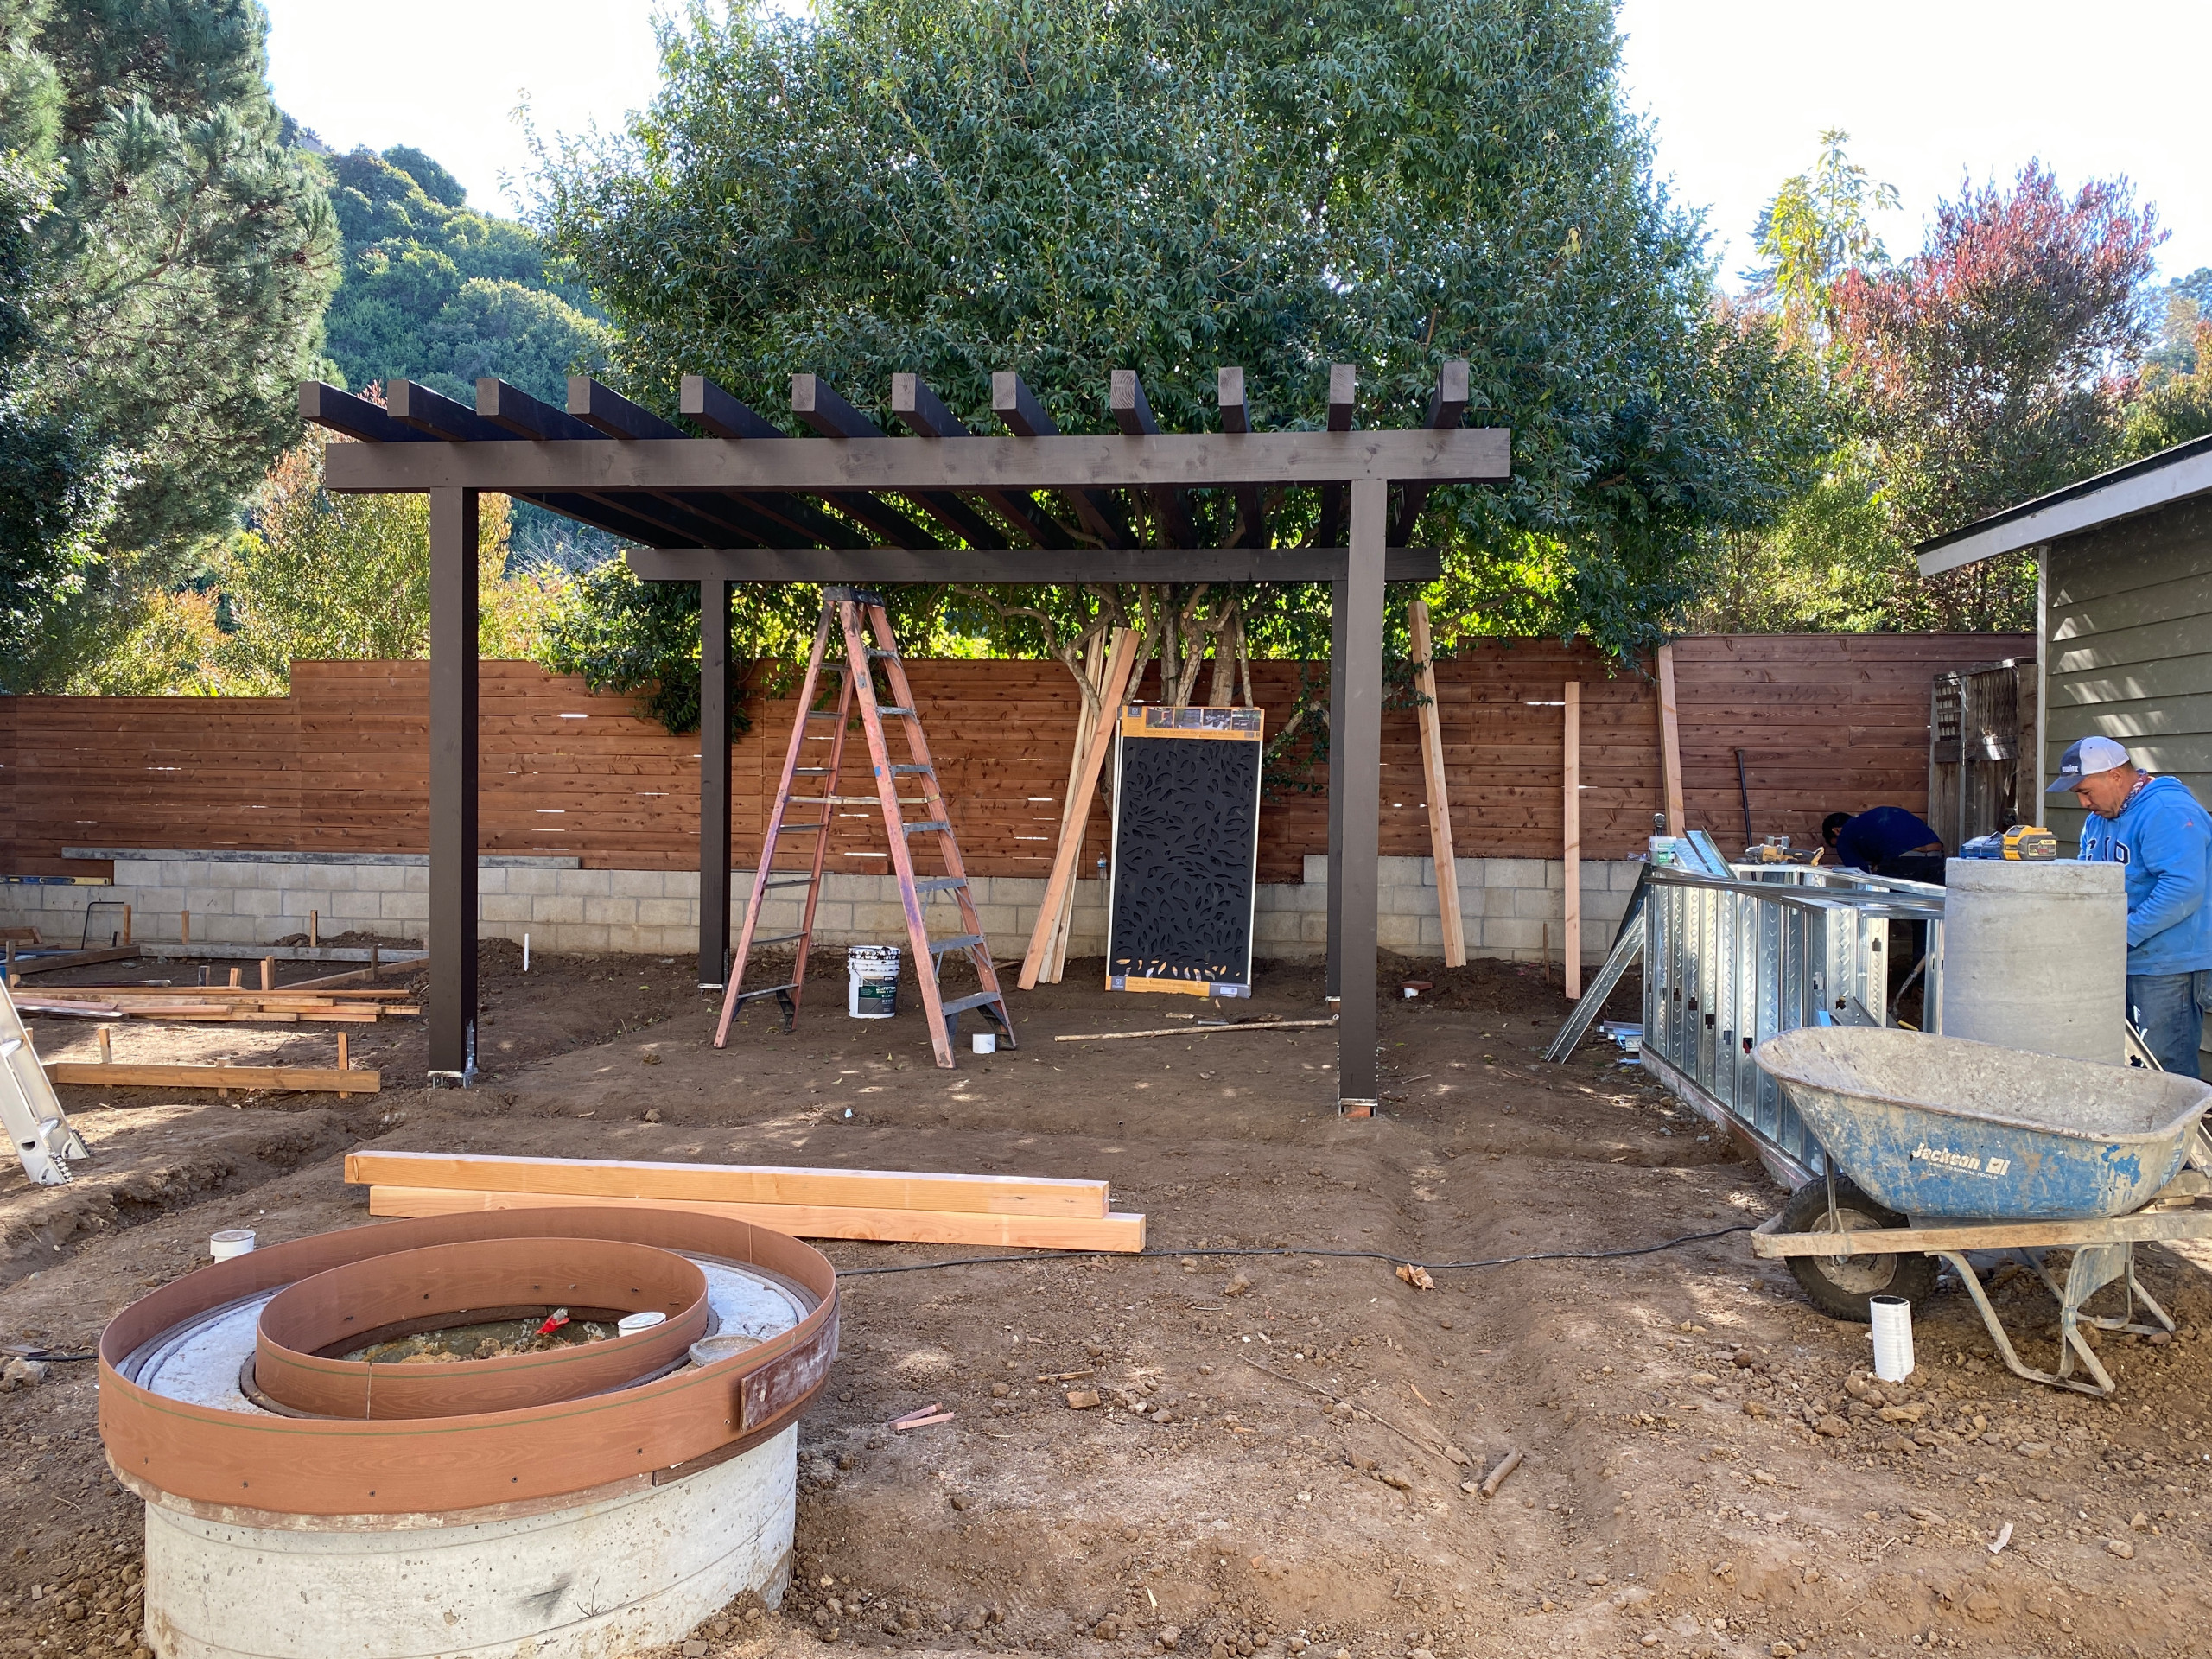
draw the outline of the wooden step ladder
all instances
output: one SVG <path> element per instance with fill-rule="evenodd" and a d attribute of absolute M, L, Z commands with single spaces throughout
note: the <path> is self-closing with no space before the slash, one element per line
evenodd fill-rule
<path fill-rule="evenodd" d="M 799 705 L 727 985 L 715 1042 L 723 1047 L 738 1007 L 752 998 L 776 996 L 789 1031 L 798 1014 L 831 834 L 840 806 L 880 805 L 906 923 L 911 951 L 938 1065 L 951 1069 L 959 1015 L 974 1008 L 999 1026 L 1009 1049 L 1018 1046 L 882 595 L 854 587 L 824 588 L 823 607 L 800 695 Z M 838 793 L 846 737 L 855 707 L 868 742 L 876 789 L 874 796 Z M 756 945 L 795 944 L 791 978 L 776 985 L 742 988 L 750 952 Z M 794 887 L 804 889 L 799 927 L 796 932 L 762 936 L 755 931 L 769 893 Z M 938 985 L 945 957 L 962 952 L 975 968 L 980 990 L 947 1001 Z M 925 904 L 937 893 L 950 893 L 958 909 L 958 932 L 933 941 L 926 931 Z M 911 838 L 935 836 L 943 874 L 917 878 Z M 810 834 L 815 837 L 806 868 L 777 865 L 787 837 Z M 910 760 L 894 763 L 886 739 L 886 716 L 903 725 Z M 816 708 L 825 666 L 842 678 L 835 710 Z M 801 766 L 810 741 L 830 745 L 826 766 Z M 893 702 L 879 702 L 873 670 L 880 663 Z M 795 795 L 799 779 L 818 780 L 820 794 Z M 919 780 L 920 798 L 901 797 L 899 786 L 908 779 Z M 833 627 L 842 634 L 844 661 L 831 658 Z M 819 807 L 818 816 L 793 816 L 792 808 Z M 908 807 L 921 809 L 918 819 L 905 817 Z"/>

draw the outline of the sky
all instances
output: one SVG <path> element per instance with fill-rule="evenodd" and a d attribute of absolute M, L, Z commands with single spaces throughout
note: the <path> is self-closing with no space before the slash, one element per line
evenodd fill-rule
<path fill-rule="evenodd" d="M 1822 128 L 1847 130 L 1853 156 L 1901 193 L 1902 207 L 1878 224 L 1893 257 L 1913 251 L 1934 206 L 1967 177 L 2009 179 L 2038 156 L 2070 187 L 2093 176 L 2127 175 L 2173 233 L 2159 254 L 2162 272 L 2177 276 L 2212 264 L 2212 179 L 2194 86 L 2212 51 L 2212 4 L 2206 0 L 2133 0 L 2103 9 L 2042 0 L 1857 0 L 1850 7 L 1800 0 L 1623 0 L 1629 99 L 1654 123 L 1659 169 L 1680 201 L 1705 209 L 1725 280 L 1750 263 L 1749 231 L 1778 181 L 1811 163 Z M 516 110 L 525 102 L 543 134 L 614 128 L 657 87 L 652 0 L 381 0 L 372 8 L 322 0 L 263 0 L 271 17 L 270 78 L 279 104 L 338 149 L 408 143 L 426 150 L 456 174 L 478 207 L 513 213 L 531 165 Z"/>

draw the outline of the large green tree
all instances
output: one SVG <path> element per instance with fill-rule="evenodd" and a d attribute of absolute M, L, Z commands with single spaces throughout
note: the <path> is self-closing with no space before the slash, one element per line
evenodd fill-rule
<path fill-rule="evenodd" d="M 322 310 L 337 276 L 337 227 L 311 164 L 287 147 L 264 79 L 266 17 L 254 0 L 0 0 L 0 33 L 7 47 L 5 130 L 10 164 L 34 194 L 13 219 L 28 226 L 16 264 L 32 321 L 9 377 L 6 474 L 12 478 L 62 426 L 71 433 L 67 461 L 53 461 L 67 512 L 5 518 L 11 563 L 40 570 L 46 596 L 27 607 L 11 640 L 0 640 L 0 685 L 20 690 L 62 683 L 148 593 L 167 588 L 204 538 L 230 526 L 237 506 L 298 429 L 294 386 L 318 359 Z"/>
<path fill-rule="evenodd" d="M 918 370 L 969 423 L 989 430 L 989 373 L 1021 371 L 1066 430 L 1106 430 L 1109 371 L 1135 367 L 1167 427 L 1210 428 L 1215 368 L 1241 364 L 1257 420 L 1276 428 L 1320 424 L 1330 361 L 1357 365 L 1365 424 L 1417 422 L 1443 359 L 1471 360 L 1475 420 L 1514 429 L 1514 480 L 1500 488 L 1439 491 L 1418 537 L 1450 549 L 1460 626 L 1506 614 L 1633 650 L 1688 591 L 1689 554 L 1715 526 L 1761 523 L 1799 484 L 1814 447 L 1770 328 L 1717 315 L 1699 226 L 1653 180 L 1648 138 L 1622 99 L 1611 0 L 830 0 L 804 21 L 697 8 L 664 33 L 663 93 L 620 134 L 569 144 L 548 160 L 542 220 L 620 328 L 613 358 L 626 390 L 667 410 L 681 372 L 708 372 L 775 414 L 789 373 L 814 369 L 886 421 L 889 375 Z M 1314 523 L 1316 502 L 1293 493 L 1277 522 L 1294 534 Z M 1222 527 L 1230 503 L 1201 502 L 1201 523 Z"/>

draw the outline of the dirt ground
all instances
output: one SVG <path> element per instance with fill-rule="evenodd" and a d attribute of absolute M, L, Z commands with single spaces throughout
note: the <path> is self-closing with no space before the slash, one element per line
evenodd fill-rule
<path fill-rule="evenodd" d="M 1384 1115 L 1346 1122 L 1335 1115 L 1332 1031 L 1234 1032 L 1106 1043 L 1052 1040 L 1208 1013 L 1189 999 L 1103 994 L 1095 962 L 1014 1002 L 1021 1048 L 935 1071 L 917 1017 L 862 1025 L 844 1017 L 839 961 L 819 962 L 796 1035 L 755 1003 L 724 1052 L 683 958 L 519 959 L 500 944 L 486 949 L 482 1087 L 426 1091 L 421 1021 L 354 1029 L 355 1063 L 383 1068 L 380 1096 L 181 1097 L 154 1091 L 63 1091 L 98 1155 L 70 1188 L 33 1191 L 12 1163 L 0 1172 L 0 1340 L 79 1355 L 130 1298 L 203 1262 L 212 1230 L 246 1224 L 272 1240 L 367 1222 L 365 1194 L 341 1185 L 340 1154 L 356 1146 L 1105 1176 L 1121 1208 L 1146 1211 L 1154 1255 L 870 1273 L 969 1250 L 829 1243 L 845 1278 L 844 1349 L 830 1385 L 803 1423 L 795 1586 L 777 1611 L 738 1605 L 694 1634 L 702 1651 L 749 1658 L 821 1646 L 1045 1652 L 1099 1659 L 1160 1654 L 1414 1659 L 1560 1654 L 2182 1654 L 2204 1650 L 2212 1281 L 2175 1255 L 2148 1251 L 2145 1281 L 2183 1322 L 2178 1342 L 2106 1341 L 2120 1394 L 2104 1403 L 2011 1378 L 1955 1288 L 1917 1320 L 1918 1371 L 1904 1385 L 1870 1388 L 1866 1329 L 1832 1324 L 1735 1234 L 1609 1259 L 1436 1268 L 1431 1291 L 1395 1277 L 1395 1261 L 1473 1263 L 1554 1252 L 1624 1251 L 1764 1219 L 1783 1196 L 1728 1141 L 1596 1041 L 1561 1069 L 1536 1058 L 1566 1009 L 1558 985 L 1499 963 L 1412 969 L 1436 988 L 1383 1008 Z M 131 1653 L 136 1644 L 140 1514 L 101 1459 L 90 1364 L 67 1361 L 0 1398 L 0 1497 L 13 1534 L 0 1575 L 0 1654 Z M 127 1025 L 117 1057 L 328 1058 L 327 1033 Z M 1266 970 L 1249 1012 L 1317 1016 L 1318 969 Z M 2020 1272 L 1996 1298 L 2047 1356 L 2048 1299 Z M 89 1026 L 37 1018 L 43 1054 L 90 1053 Z M 895 1436 L 887 1420 L 935 1401 L 954 1421 Z M 1468 1489 L 1515 1451 L 1522 1459 L 1491 1498 Z M 1101 1408 L 1071 1409 L 1069 1387 L 1099 1390 Z"/>

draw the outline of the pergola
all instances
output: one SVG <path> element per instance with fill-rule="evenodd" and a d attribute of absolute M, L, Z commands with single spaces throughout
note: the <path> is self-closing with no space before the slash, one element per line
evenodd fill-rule
<path fill-rule="evenodd" d="M 326 451 L 325 486 L 335 493 L 425 493 L 431 525 L 429 1062 L 432 1081 L 467 1085 L 476 1071 L 478 903 L 478 496 L 487 490 L 531 502 L 623 537 L 641 579 L 697 582 L 702 593 L 700 982 L 719 988 L 727 971 L 730 897 L 729 583 L 747 582 L 1330 582 L 1332 594 L 1328 984 L 1340 1001 L 1338 1090 L 1342 1103 L 1372 1103 L 1376 1094 L 1376 918 L 1384 582 L 1434 578 L 1438 555 L 1402 546 L 1434 486 L 1507 478 L 1510 435 L 1503 429 L 1465 429 L 1467 364 L 1444 364 L 1424 427 L 1357 430 L 1351 367 L 1332 367 L 1327 430 L 1261 433 L 1251 429 L 1241 369 L 1219 370 L 1220 432 L 1162 433 L 1133 371 L 1115 372 L 1108 397 L 1117 434 L 1063 436 L 1018 374 L 994 375 L 991 413 L 1009 435 L 973 434 L 916 375 L 894 376 L 891 408 L 912 435 L 891 438 L 813 373 L 791 377 L 791 413 L 821 441 L 796 440 L 705 377 L 683 378 L 679 414 L 701 436 L 582 376 L 558 410 L 496 379 L 479 380 L 474 409 L 404 380 L 390 384 L 383 407 L 316 382 L 302 385 L 302 416 L 356 442 Z M 1308 545 L 1274 546 L 1267 493 L 1293 485 L 1320 487 L 1321 515 Z M 1190 509 L 1198 491 L 1221 492 L 1234 508 L 1217 545 L 1203 545 Z"/>

